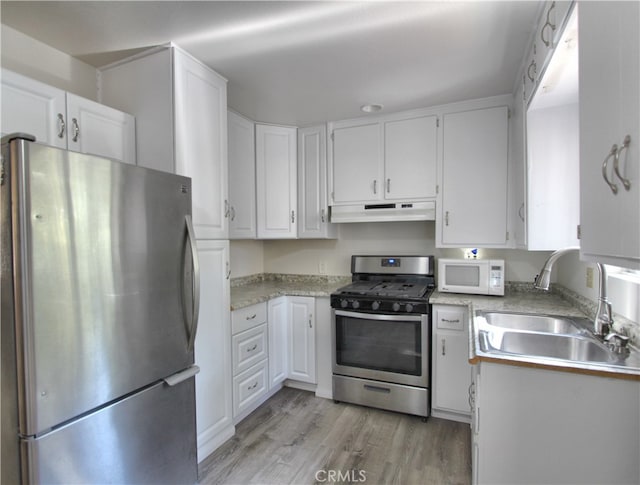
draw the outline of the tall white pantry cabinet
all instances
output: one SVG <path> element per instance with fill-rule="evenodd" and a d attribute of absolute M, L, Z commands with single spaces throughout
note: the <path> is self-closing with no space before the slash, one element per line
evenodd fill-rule
<path fill-rule="evenodd" d="M 195 362 L 201 369 L 196 378 L 196 407 L 198 458 L 199 462 L 235 433 L 232 406 L 229 263 L 227 177 L 227 95 L 225 79 L 174 45 L 170 44 L 150 50 L 126 60 L 103 68 L 100 72 L 100 97 L 103 102 L 135 114 L 137 122 L 137 157 L 139 165 L 191 177 L 193 220 L 200 263 L 201 303 L 195 347 Z"/>

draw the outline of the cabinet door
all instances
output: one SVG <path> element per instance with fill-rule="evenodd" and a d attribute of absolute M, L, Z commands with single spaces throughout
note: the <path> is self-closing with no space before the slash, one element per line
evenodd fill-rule
<path fill-rule="evenodd" d="M 257 124 L 256 129 L 256 153 L 257 209 L 258 238 L 264 239 L 275 238 L 296 238 L 297 192 L 296 128 Z"/>
<path fill-rule="evenodd" d="M 53 87 L 7 70 L 2 68 L 2 77 L 1 106 L 2 110 L 1 121 L 1 129 L 3 135 L 16 132 L 28 133 L 34 136 L 39 143 L 66 149 L 67 145 L 67 127 L 65 91 Z"/>
<path fill-rule="evenodd" d="M 75 151 L 107 157 L 132 164 L 136 163 L 135 134 L 135 120 L 133 116 L 98 103 L 67 92 L 67 132 L 68 148 Z"/>
<path fill-rule="evenodd" d="M 269 300 L 268 307 L 269 375 L 270 390 L 285 380 L 288 373 L 288 330 L 287 297 L 282 297 Z"/>
<path fill-rule="evenodd" d="M 200 267 L 200 307 L 198 329 L 195 344 L 195 363 L 200 367 L 200 371 L 196 376 L 196 407 L 198 458 L 201 461 L 233 434 L 232 409 L 232 386 L 230 300 L 229 281 L 227 277 L 229 241 L 213 241 L 199 240 L 197 244 Z"/>
<path fill-rule="evenodd" d="M 471 412 L 469 404 L 469 389 L 471 382 L 471 367 L 468 362 L 469 354 L 468 323 L 466 317 L 466 310 L 462 307 L 439 306 L 434 306 L 433 313 L 434 328 L 433 337 L 433 360 L 434 364 L 433 377 L 434 382 L 432 398 L 432 409 L 449 411 L 469 417 Z"/>
<path fill-rule="evenodd" d="M 337 205 L 358 202 L 376 201 L 382 199 L 383 191 L 382 184 L 382 163 L 383 151 L 382 124 L 376 122 L 354 126 L 337 127 L 333 129 L 332 148 L 332 179 L 332 203 Z"/>
<path fill-rule="evenodd" d="M 230 239 L 256 239 L 256 178 L 255 155 L 255 126 L 253 122 L 228 110 L 228 153 L 229 167 L 230 235 Z"/>
<path fill-rule="evenodd" d="M 298 238 L 329 238 L 336 237 L 336 226 L 329 223 L 329 210 L 327 200 L 327 172 L 326 149 L 326 128 L 324 125 L 298 129 Z"/>
<path fill-rule="evenodd" d="M 438 223 L 441 235 L 438 239 L 442 246 L 466 246 L 505 247 L 507 242 L 507 176 L 508 154 L 508 131 L 507 106 L 502 106 L 455 113 L 445 114 L 443 123 L 444 139 L 442 206 Z"/>
<path fill-rule="evenodd" d="M 392 200 L 407 199 L 413 200 L 432 197 L 436 197 L 437 126 L 437 116 L 424 116 L 407 120 L 389 121 L 385 123 L 385 165 L 384 198 Z"/>
<path fill-rule="evenodd" d="M 580 131 L 580 160 L 581 254 L 584 259 L 640 269 L 640 218 L 637 211 L 640 206 L 640 123 L 638 113 L 640 102 L 639 74 L 640 70 L 639 54 L 640 6 L 637 2 L 581 2 L 579 11 Z M 622 147 L 627 134 L 631 137 L 629 147 L 619 151 L 619 173 L 631 183 L 627 191 L 621 180 L 613 171 L 616 156 L 610 156 L 612 145 Z M 615 195 L 602 177 L 603 162 L 607 159 L 607 178 L 618 187 Z"/>
<path fill-rule="evenodd" d="M 527 243 L 526 222 L 526 214 L 527 208 L 525 203 L 527 191 L 526 165 L 527 167 L 526 150 L 526 101 L 524 97 L 524 77 L 513 97 L 513 111 L 510 119 L 511 125 L 509 179 L 509 210 L 511 225 L 511 231 L 516 248 L 525 248 Z"/>
<path fill-rule="evenodd" d="M 197 239 L 228 239 L 227 158 L 227 102 L 226 81 L 210 69 L 181 51 L 175 49 L 174 67 L 176 154 L 176 173 L 191 177 L 193 190 L 193 219 Z"/>
<path fill-rule="evenodd" d="M 289 375 L 289 379 L 316 384 L 316 379 L 315 332 L 315 300 L 311 297 L 289 297 Z"/>

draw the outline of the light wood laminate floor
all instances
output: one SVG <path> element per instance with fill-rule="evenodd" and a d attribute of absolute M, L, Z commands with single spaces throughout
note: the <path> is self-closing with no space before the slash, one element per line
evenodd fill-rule
<path fill-rule="evenodd" d="M 284 388 L 236 426 L 236 435 L 218 449 L 200 465 L 200 484 L 275 484 L 356 483 L 369 485 L 388 484 L 469 484 L 471 480 L 470 425 L 430 417 L 426 422 L 416 417 L 322 399 L 310 392 L 289 388 Z"/>

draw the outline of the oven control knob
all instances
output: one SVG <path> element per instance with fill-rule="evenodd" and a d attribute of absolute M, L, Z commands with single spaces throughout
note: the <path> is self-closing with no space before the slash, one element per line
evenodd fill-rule
<path fill-rule="evenodd" d="M 378 301 L 374 301 L 371 306 L 372 310 L 378 310 L 380 307 L 380 302 Z"/>
<path fill-rule="evenodd" d="M 352 302 L 352 308 L 357 309 L 360 307 L 360 302 L 356 300 Z"/>
<path fill-rule="evenodd" d="M 346 299 L 342 299 L 340 302 L 340 304 L 342 308 L 346 308 L 348 305 L 348 301 Z"/>
<path fill-rule="evenodd" d="M 413 305 L 409 303 L 407 303 L 405 308 L 406 312 L 410 313 L 411 312 L 413 311 Z"/>
<path fill-rule="evenodd" d="M 400 310 L 400 304 L 398 302 L 394 302 L 392 307 L 393 311 L 397 311 L 396 312 Z"/>

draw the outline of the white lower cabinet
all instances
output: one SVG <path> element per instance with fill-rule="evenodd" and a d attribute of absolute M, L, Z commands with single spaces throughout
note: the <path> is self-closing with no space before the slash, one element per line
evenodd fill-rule
<path fill-rule="evenodd" d="M 266 359 L 234 377 L 233 382 L 234 417 L 240 416 L 245 411 L 255 409 L 260 402 L 260 398 L 265 395 L 269 389 L 268 376 L 268 363 Z"/>
<path fill-rule="evenodd" d="M 200 371 L 196 376 L 196 410 L 198 459 L 199 463 L 235 433 L 232 416 L 232 366 L 230 340 L 230 290 L 226 270 L 229 258 L 229 241 L 198 240 L 197 245 L 200 268 L 200 292 L 201 296 L 198 329 L 195 344 L 195 363 L 200 367 Z"/>
<path fill-rule="evenodd" d="M 260 303 L 232 312 L 231 321 L 232 334 L 231 339 L 233 378 L 233 417 L 236 422 L 244 417 L 245 413 L 251 412 L 256 407 L 265 399 L 270 386 L 268 373 L 269 363 L 267 316 L 267 303 Z"/>
<path fill-rule="evenodd" d="M 467 308 L 462 306 L 434 305 L 433 309 L 432 374 L 432 416 L 439 417 L 465 422 L 470 422 L 471 416 L 470 402 L 471 366 L 468 361 L 469 357 L 469 336 L 468 313 Z"/>
<path fill-rule="evenodd" d="M 288 346 L 289 368 L 288 377 L 293 380 L 316 384 L 316 363 L 315 340 L 315 299 L 312 297 L 293 296 L 288 298 L 289 345 Z"/>
<path fill-rule="evenodd" d="M 636 381 L 484 362 L 480 362 L 474 371 L 475 401 L 472 434 L 472 480 L 473 484 L 590 483 L 623 484 L 640 483 L 640 412 L 640 382 Z"/>
<path fill-rule="evenodd" d="M 272 389 L 281 384 L 287 378 L 288 372 L 288 338 L 287 297 L 282 296 L 268 301 L 268 324 L 270 357 L 269 362 L 269 378 L 270 388 Z"/>

